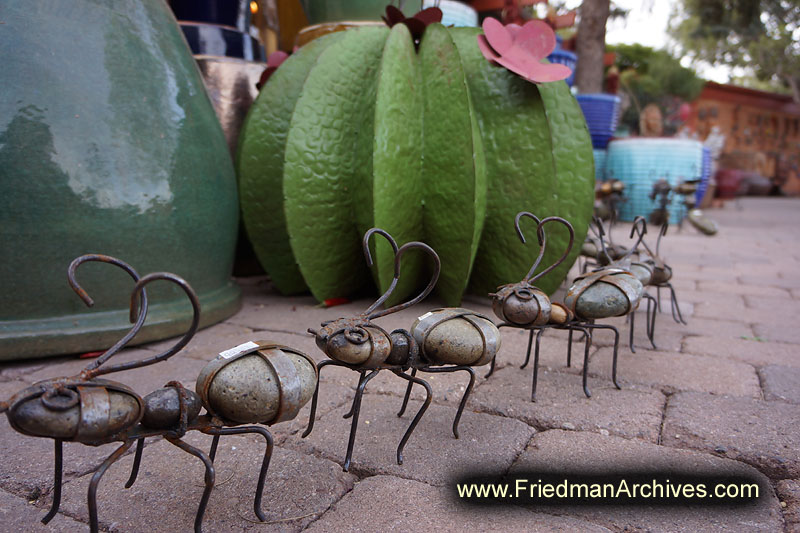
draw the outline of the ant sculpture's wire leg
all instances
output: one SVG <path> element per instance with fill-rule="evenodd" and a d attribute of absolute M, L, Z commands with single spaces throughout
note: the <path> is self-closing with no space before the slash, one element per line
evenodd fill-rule
<path fill-rule="evenodd" d="M 398 465 L 403 465 L 403 450 L 411 434 L 414 430 L 430 404 L 432 399 L 432 390 L 430 386 L 426 381 L 414 376 L 410 376 L 399 370 L 392 370 L 396 375 L 411 382 L 422 385 L 426 390 L 426 398 L 423 404 L 415 416 L 405 433 L 397 449 L 397 461 Z"/>
<path fill-rule="evenodd" d="M 490 371 L 484 376 L 484 378 L 488 378 L 494 373 L 496 365 L 496 357 L 498 356 L 494 355 L 496 356 L 492 359 L 490 367 Z M 507 327 L 509 325 L 504 323 L 497 326 L 498 330 L 503 327 Z"/>
<path fill-rule="evenodd" d="M 582 384 L 584 392 L 587 398 L 591 398 L 591 394 L 588 388 L 588 370 L 589 354 L 593 339 L 592 336 L 592 327 L 601 327 L 592 323 L 584 325 L 579 326 L 577 325 L 570 327 L 580 330 L 584 335 L 584 342 L 585 346 L 584 351 L 584 357 L 582 373 Z"/>
<path fill-rule="evenodd" d="M 572 346 L 573 338 L 573 330 L 572 328 L 568 328 L 568 338 L 567 361 L 567 368 L 571 367 Z"/>
<path fill-rule="evenodd" d="M 461 438 L 458 431 L 458 426 L 465 407 L 472 390 L 473 390 L 476 379 L 476 375 L 473 368 L 466 366 L 454 366 L 452 367 L 430 367 L 422 369 L 425 372 L 436 373 L 464 371 L 468 372 L 470 376 L 470 380 L 461 399 L 453 424 L 452 428 L 455 439 Z"/>
<path fill-rule="evenodd" d="M 308 426 L 300 438 L 305 438 L 312 432 L 314 424 L 318 401 L 319 387 L 320 380 L 318 379 L 316 385 L 311 404 Z M 333 360 L 324 360 L 317 364 L 318 372 L 318 377 L 321 375 L 321 370 L 326 366 L 331 365 L 344 366 Z"/>
<path fill-rule="evenodd" d="M 527 346 L 526 357 L 524 363 L 520 367 L 520 369 L 525 369 L 528 364 L 530 360 L 531 350 L 533 340 L 534 336 L 534 328 L 530 329 L 528 344 Z M 538 344 L 538 337 L 537 342 Z"/>
<path fill-rule="evenodd" d="M 205 511 L 212 491 L 215 483 L 215 471 L 212 460 L 202 451 L 190 445 L 179 438 L 167 435 L 165 439 L 174 445 L 192 455 L 199 458 L 204 464 L 205 468 L 205 488 L 196 514 L 194 526 L 195 533 L 202 533 L 202 523 Z"/>
<path fill-rule="evenodd" d="M 133 486 L 138 476 L 144 445 L 144 438 L 139 438 L 137 441 L 137 446 L 135 452 L 134 459 L 132 467 L 130 476 L 124 487 L 127 489 Z"/>
<path fill-rule="evenodd" d="M 353 412 L 351 428 L 345 461 L 343 467 L 343 471 L 348 472 L 351 463 L 357 428 L 363 394 L 365 388 L 368 382 L 378 374 L 379 370 L 373 370 L 363 378 L 359 380 L 359 385 L 357 389 L 353 404 Z"/>
<path fill-rule="evenodd" d="M 644 293 L 643 297 L 647 299 L 646 320 L 646 333 L 654 350 L 658 349 L 654 341 L 654 331 L 656 314 L 655 310 L 656 302 L 654 298 L 647 293 Z M 651 303 L 652 305 L 652 311 L 651 308 Z"/>
<path fill-rule="evenodd" d="M 96 495 L 99 482 L 109 467 L 121 457 L 130 447 L 134 441 L 126 441 L 109 456 L 105 460 L 96 470 L 91 479 L 88 491 L 88 504 L 90 524 L 90 529 L 91 533 L 96 533 L 99 531 Z"/>
<path fill-rule="evenodd" d="M 41 522 L 44 524 L 48 524 L 57 513 L 60 506 L 62 486 L 63 460 L 63 441 L 60 439 L 54 439 L 54 476 L 53 497 L 53 501 L 50 509 L 46 516 L 42 518 Z"/>
<path fill-rule="evenodd" d="M 658 312 L 662 312 L 661 301 L 661 289 L 662 285 L 658 284 L 660 285 L 656 285 L 657 291 L 657 310 Z"/>
<path fill-rule="evenodd" d="M 407 407 L 409 401 L 412 388 L 414 381 L 409 381 L 405 392 L 404 397 L 400 411 L 397 414 L 398 417 L 402 417 Z M 417 373 L 417 369 L 412 367 L 411 376 L 415 377 Z"/>
<path fill-rule="evenodd" d="M 490 366 L 490 370 L 484 377 L 484 378 L 488 378 L 493 374 L 495 370 L 496 360 L 496 355 L 492 360 Z"/>
<path fill-rule="evenodd" d="M 617 389 L 621 390 L 621 386 L 617 383 L 617 366 L 619 347 L 619 341 L 620 335 L 618 329 L 614 326 L 607 324 L 593 324 L 584 326 L 590 329 L 609 329 L 613 331 L 615 336 L 612 359 L 612 381 Z M 584 367 L 584 381 L 586 374 L 586 367 Z M 587 350 L 586 356 L 588 359 L 588 348 Z M 587 392 L 587 397 L 590 396 Z"/>
<path fill-rule="evenodd" d="M 673 319 L 680 324 L 687 325 L 687 322 L 683 319 L 678 303 L 675 291 L 673 285 L 669 282 L 663 284 L 669 288 L 671 297 L 671 308 Z"/>
<path fill-rule="evenodd" d="M 267 518 L 261 507 L 261 503 L 265 481 L 274 447 L 274 441 L 270 432 L 264 428 L 257 426 L 245 426 L 241 427 L 221 428 L 212 428 L 203 430 L 203 433 L 213 435 L 212 450 L 209 454 L 209 458 L 213 464 L 215 458 L 218 442 L 221 435 L 228 435 L 254 433 L 262 435 L 266 441 L 266 448 L 259 474 L 254 501 L 254 512 L 261 522 L 265 522 Z"/>
<path fill-rule="evenodd" d="M 531 395 L 531 403 L 536 401 L 535 397 L 538 378 L 540 344 L 540 340 L 547 326 L 539 326 L 534 329 L 538 329 L 536 336 L 536 340 L 534 354 L 534 360 Z M 531 329 L 531 338 L 533 334 L 533 329 Z"/>
<path fill-rule="evenodd" d="M 629 334 L 629 347 L 631 352 L 635 354 L 636 353 L 634 345 L 635 318 L 635 310 L 633 310 L 627 315 L 630 321 Z"/>
<path fill-rule="evenodd" d="M 343 414 L 343 419 L 347 419 L 353 416 L 353 414 L 355 403 L 355 399 L 352 405 L 351 403 L 351 407 L 349 411 L 344 415 Z M 359 387 L 364 379 L 365 375 L 365 370 L 360 370 L 359 373 L 359 380 L 357 385 L 357 389 Z"/>

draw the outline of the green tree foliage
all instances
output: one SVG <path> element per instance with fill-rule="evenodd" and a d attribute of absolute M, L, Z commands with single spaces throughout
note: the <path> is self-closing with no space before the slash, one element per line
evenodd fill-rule
<path fill-rule="evenodd" d="M 686 54 L 712 63 L 742 67 L 752 70 L 756 79 L 762 82 L 770 82 L 773 89 L 791 93 L 795 101 L 800 102 L 800 0 L 681 0 L 681 8 L 670 27 L 670 32 L 682 46 Z"/>
<path fill-rule="evenodd" d="M 704 83 L 691 69 L 683 67 L 678 60 L 665 51 L 636 44 L 632 45 L 622 45 L 608 46 L 609 50 L 616 53 L 616 66 L 620 72 L 621 90 L 627 93 L 631 100 L 631 104 L 624 112 L 621 118 L 621 123 L 633 131 L 638 131 L 640 111 L 648 104 L 655 103 L 660 107 L 665 118 L 665 134 L 671 134 L 680 126 L 677 122 L 677 109 L 682 102 L 691 102 L 699 95 Z"/>

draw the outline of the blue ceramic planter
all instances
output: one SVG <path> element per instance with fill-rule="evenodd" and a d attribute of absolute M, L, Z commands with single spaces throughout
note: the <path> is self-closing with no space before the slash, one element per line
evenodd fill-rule
<path fill-rule="evenodd" d="M 595 178 L 597 182 L 606 180 L 605 172 L 605 168 L 607 156 L 606 150 L 593 149 L 593 155 L 595 166 Z"/>
<path fill-rule="evenodd" d="M 552 63 L 562 64 L 572 69 L 572 74 L 565 80 L 569 87 L 572 87 L 574 82 L 575 70 L 577 63 L 577 55 L 572 52 L 558 48 L 557 48 L 548 56 L 548 60 Z"/>
<path fill-rule="evenodd" d="M 616 95 L 597 93 L 599 94 L 578 94 L 576 98 L 583 112 L 592 140 L 594 149 L 605 149 L 614 133 L 618 123 L 620 98 Z"/>
<path fill-rule="evenodd" d="M 87 264 L 78 271 L 78 278 L 97 304 L 88 310 L 66 283 L 67 266 L 74 257 L 87 253 L 105 253 L 127 261 L 141 273 L 166 270 L 186 278 L 201 298 L 203 325 L 219 321 L 238 310 L 240 292 L 230 278 L 238 216 L 236 180 L 224 136 L 204 89 L 197 66 L 171 13 L 163 0 L 75 0 L 68 2 L 30 0 L 4 4 L 0 48 L 4 66 L 3 89 L 0 93 L 0 277 L 4 285 L 0 301 L 0 360 L 15 359 L 105 349 L 129 329 L 127 309 L 132 282 L 122 271 L 108 265 Z M 147 289 L 152 303 L 147 325 L 134 341 L 143 342 L 183 333 L 192 311 L 181 291 L 155 284 Z"/>
<path fill-rule="evenodd" d="M 638 214 L 647 217 L 658 204 L 649 198 L 654 182 L 664 177 L 673 186 L 680 182 L 700 177 L 702 162 L 702 143 L 693 140 L 665 138 L 630 138 L 611 141 L 608 146 L 606 165 L 606 179 L 616 178 L 625 183 L 625 193 L 627 201 L 620 206 L 620 219 L 631 222 Z M 686 207 L 674 197 L 668 208 L 670 213 L 670 223 L 677 224 L 682 217 Z"/>
<path fill-rule="evenodd" d="M 696 204 L 699 205 L 702 201 L 707 190 L 711 175 L 712 165 L 712 161 L 710 149 L 704 146 L 702 150 L 701 181 L 696 192 Z"/>

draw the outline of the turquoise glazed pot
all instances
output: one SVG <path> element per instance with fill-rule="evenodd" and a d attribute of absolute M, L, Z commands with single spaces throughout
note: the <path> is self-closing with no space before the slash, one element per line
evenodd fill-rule
<path fill-rule="evenodd" d="M 4 60 L 0 98 L 0 361 L 105 349 L 128 330 L 127 308 L 133 280 L 112 265 L 89 263 L 78 269 L 78 279 L 97 304 L 90 311 L 68 286 L 66 275 L 70 260 L 84 253 L 106 253 L 128 262 L 142 275 L 154 271 L 171 271 L 185 278 L 200 296 L 204 326 L 226 318 L 239 309 L 240 291 L 230 278 L 237 227 L 238 207 L 235 175 L 224 136 L 203 87 L 201 76 L 174 18 L 163 0 L 76 0 L 68 2 L 33 0 L 8 3 L 3 7 L 0 55 Z M 139 343 L 177 335 L 187 328 L 192 310 L 181 291 L 161 282 L 147 287 L 152 302 L 146 328 L 134 340 Z"/>

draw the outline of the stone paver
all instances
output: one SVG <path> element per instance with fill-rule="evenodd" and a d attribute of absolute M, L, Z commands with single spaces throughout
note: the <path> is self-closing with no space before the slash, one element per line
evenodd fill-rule
<path fill-rule="evenodd" d="M 788 533 L 796 533 L 800 531 L 800 480 L 781 480 L 776 485 L 777 494 L 781 501 L 786 528 L 784 529 Z"/>
<path fill-rule="evenodd" d="M 800 449 L 797 445 L 800 440 L 800 413 L 795 405 L 777 401 L 767 401 L 736 397 L 711 395 L 702 393 L 677 393 L 669 398 L 662 437 L 663 444 L 671 447 L 688 448 L 716 453 L 751 464 L 773 479 L 800 478 Z"/>
<path fill-rule="evenodd" d="M 630 438 L 638 438 L 654 442 L 658 439 L 665 397 L 661 392 L 645 387 L 627 386 L 618 391 L 608 379 L 590 378 L 589 382 L 592 398 L 585 398 L 579 375 L 540 371 L 537 392 L 537 402 L 530 402 L 532 369 L 502 368 L 477 389 L 473 403 L 482 411 L 518 419 L 542 429 L 562 428 L 586 431 L 604 431 Z"/>
<path fill-rule="evenodd" d="M 698 291 L 708 291 L 726 294 L 738 294 L 748 296 L 744 301 L 749 301 L 749 297 L 764 298 L 773 298 L 792 299 L 789 290 L 767 286 L 763 284 L 750 284 L 739 282 L 730 282 L 702 280 L 698 282 Z"/>
<path fill-rule="evenodd" d="M 552 532 L 584 531 L 589 533 L 610 531 L 602 526 L 574 518 L 549 515 L 512 507 L 468 507 L 453 501 L 449 488 L 434 487 L 416 481 L 389 476 L 374 476 L 357 483 L 353 491 L 346 496 L 327 513 L 307 529 L 308 533 L 343 532 L 432 531 L 459 533 L 467 531 Z M 371 512 L 367 502 L 380 502 L 380 512 Z"/>
<path fill-rule="evenodd" d="M 667 320 L 661 322 L 657 322 L 656 329 L 656 342 L 658 343 L 663 335 L 680 334 L 687 336 L 701 336 L 723 338 L 751 338 L 755 335 L 751 326 L 742 322 L 704 318 L 695 316 L 690 319 L 687 325 L 679 325 Z"/>
<path fill-rule="evenodd" d="M 2 530 L 7 532 L 66 533 L 72 533 L 85 530 L 87 526 L 59 512 L 47 525 L 41 524 L 41 518 L 46 515 L 47 509 L 38 508 L 24 499 L 0 489 L 0 522 Z"/>
<path fill-rule="evenodd" d="M 704 318 L 738 321 L 750 324 L 755 323 L 768 323 L 774 320 L 774 315 L 763 309 L 756 309 L 745 307 L 743 303 L 739 306 L 720 304 L 714 301 L 707 301 L 695 304 L 694 312 L 694 316 Z"/>
<path fill-rule="evenodd" d="M 537 434 L 511 469 L 510 474 L 527 479 L 533 474 L 617 475 L 621 472 L 644 475 L 658 473 L 712 477 L 743 476 L 758 483 L 763 493 L 755 505 L 717 507 L 708 505 L 665 505 L 651 504 L 605 507 L 597 505 L 576 506 L 567 504 L 563 507 L 543 506 L 545 511 L 556 510 L 596 522 L 616 531 L 628 531 L 632 530 L 682 532 L 705 531 L 777 531 L 782 529 L 780 507 L 768 479 L 751 467 L 738 462 L 691 451 L 670 449 L 637 440 L 632 440 L 586 432 L 575 433 L 555 430 Z"/>
<path fill-rule="evenodd" d="M 722 357 L 739 360 L 758 366 L 773 364 L 788 366 L 800 366 L 800 349 L 796 346 L 790 344 L 770 342 L 763 342 L 752 339 L 705 337 L 699 336 L 695 337 L 687 337 L 683 344 L 683 352 L 689 353 Z"/>
<path fill-rule="evenodd" d="M 771 324 L 767 323 L 758 323 L 753 326 L 754 335 L 761 339 L 768 341 L 800 344 L 800 328 L 784 324 L 775 323 Z"/>
<path fill-rule="evenodd" d="M 760 372 L 765 400 L 779 400 L 796 404 L 800 404 L 800 371 L 800 367 L 787 367 L 772 365 L 760 368 Z"/>
<path fill-rule="evenodd" d="M 800 279 L 796 275 L 783 276 L 778 274 L 763 276 L 758 276 L 750 274 L 744 274 L 739 276 L 739 281 L 744 284 L 767 287 L 773 287 L 783 289 L 791 293 L 791 289 L 800 289 Z"/>
<path fill-rule="evenodd" d="M 335 463 L 279 447 L 275 447 L 267 476 L 262 505 L 270 525 L 266 527 L 258 521 L 253 511 L 253 500 L 257 478 L 263 456 L 263 440 L 257 441 L 237 436 L 228 436 L 221 439 L 215 466 L 216 482 L 205 514 L 204 531 L 267 531 L 298 532 L 351 489 L 356 478 L 343 472 Z M 203 489 L 204 468 L 199 460 L 164 441 L 145 448 L 138 480 L 129 490 L 123 488 L 130 471 L 133 457 L 126 457 L 111 467 L 101 481 L 98 491 L 98 516 L 101 526 L 115 532 L 190 531 Z M 88 522 L 86 495 L 90 475 L 65 484 L 62 507 L 66 513 Z M 185 441 L 207 451 L 211 439 L 203 435 L 190 435 Z"/>
<path fill-rule="evenodd" d="M 461 469 L 479 465 L 501 472 L 507 469 L 532 436 L 534 429 L 516 420 L 473 412 L 465 410 L 459 425 L 460 438 L 455 440 L 451 429 L 456 409 L 449 406 L 431 405 L 410 438 L 404 450 L 404 465 L 398 465 L 396 461 L 396 448 L 422 402 L 412 401 L 402 419 L 396 416 L 402 403 L 399 397 L 371 394 L 364 394 L 351 469 L 362 474 L 389 474 L 443 486 Z M 297 434 L 287 441 L 287 446 L 326 457 L 343 464 L 352 421 L 341 419 L 346 409 L 338 409 L 324 416 L 317 422 L 310 436 L 302 440 Z"/>
<path fill-rule="evenodd" d="M 770 321 L 783 322 L 790 321 L 796 324 L 796 320 L 792 321 L 795 316 L 800 310 L 800 302 L 790 298 L 774 297 L 766 294 L 764 295 L 745 295 L 744 298 L 747 307 L 763 311 L 765 315 Z"/>
<path fill-rule="evenodd" d="M 761 390 L 758 377 L 754 367 L 746 363 L 709 356 L 703 356 L 680 353 L 643 350 L 633 354 L 626 350 L 620 350 L 618 357 L 618 377 L 621 384 L 636 383 L 658 388 L 666 392 L 687 391 L 698 391 L 761 398 Z M 607 378 L 611 378 L 612 348 L 602 348 L 591 360 L 592 373 Z"/>

